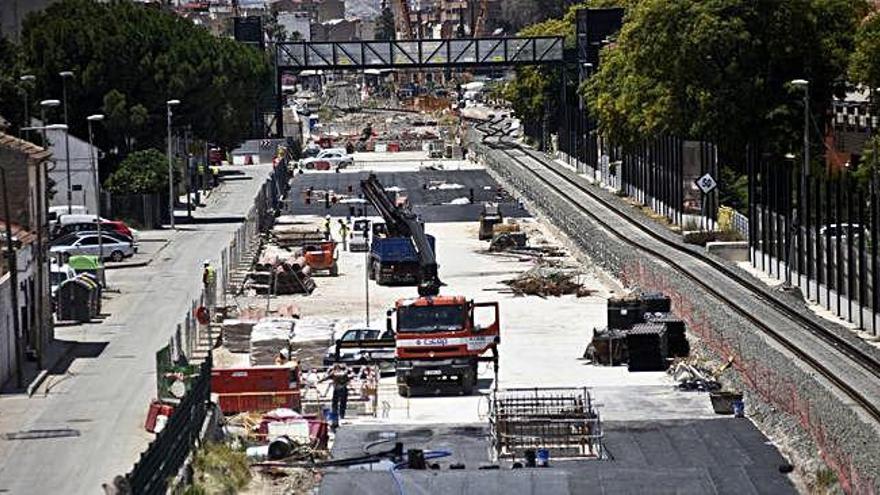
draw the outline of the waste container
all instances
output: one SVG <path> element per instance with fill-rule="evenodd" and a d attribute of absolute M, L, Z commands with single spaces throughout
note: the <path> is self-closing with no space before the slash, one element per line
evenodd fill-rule
<path fill-rule="evenodd" d="M 68 264 L 78 275 L 84 273 L 91 273 L 101 286 L 105 286 L 104 267 L 98 256 L 88 255 L 77 255 L 69 257 Z"/>
<path fill-rule="evenodd" d="M 100 315 L 101 309 L 101 286 L 94 274 L 90 273 L 83 273 L 77 277 L 80 278 L 87 283 L 92 290 L 90 294 L 89 301 L 90 308 L 92 312 L 93 317 Z"/>
<path fill-rule="evenodd" d="M 82 278 L 78 277 L 63 282 L 59 287 L 57 293 L 57 303 L 58 307 L 57 314 L 59 320 L 67 321 L 86 322 L 90 321 L 93 315 L 93 311 L 91 299 L 93 297 L 94 289 L 93 284 Z"/>

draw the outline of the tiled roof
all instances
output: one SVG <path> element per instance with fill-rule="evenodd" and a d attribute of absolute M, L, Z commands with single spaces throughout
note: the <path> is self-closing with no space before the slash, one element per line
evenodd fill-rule
<path fill-rule="evenodd" d="M 18 239 L 23 244 L 29 244 L 35 240 L 36 234 L 28 230 L 24 227 L 16 223 L 11 223 L 13 237 Z M 0 247 L 4 244 L 6 237 L 6 224 L 4 220 L 0 219 Z"/>
<path fill-rule="evenodd" d="M 0 147 L 16 150 L 25 154 L 29 157 L 30 160 L 38 162 L 48 160 L 52 155 L 51 151 L 42 148 L 31 142 L 23 140 L 11 135 L 0 132 Z"/>

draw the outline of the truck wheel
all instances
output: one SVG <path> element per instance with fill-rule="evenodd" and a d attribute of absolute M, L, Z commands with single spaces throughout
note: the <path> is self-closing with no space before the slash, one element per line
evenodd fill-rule
<path fill-rule="evenodd" d="M 335 276 L 334 277 L 338 276 L 339 272 L 338 271 L 338 267 L 337 263 L 334 262 L 329 271 L 331 276 Z"/>
<path fill-rule="evenodd" d="M 368 270 L 369 279 L 375 281 L 376 279 L 376 275 L 375 268 L 373 263 L 370 263 Z"/>
<path fill-rule="evenodd" d="M 403 397 L 407 398 L 411 397 L 411 388 L 405 385 L 398 385 L 398 391 L 400 396 Z"/>

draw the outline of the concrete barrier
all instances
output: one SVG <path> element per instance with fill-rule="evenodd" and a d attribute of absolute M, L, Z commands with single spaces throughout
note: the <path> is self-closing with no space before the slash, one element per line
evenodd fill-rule
<path fill-rule="evenodd" d="M 707 253 L 715 255 L 732 262 L 738 262 L 749 261 L 749 249 L 747 241 L 718 241 L 716 242 L 710 242 L 706 244 L 706 249 Z"/>

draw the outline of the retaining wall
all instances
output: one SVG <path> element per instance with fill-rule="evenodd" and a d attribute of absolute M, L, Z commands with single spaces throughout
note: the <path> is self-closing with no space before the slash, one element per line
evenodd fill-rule
<path fill-rule="evenodd" d="M 880 428 L 861 411 L 851 407 L 850 400 L 746 319 L 697 286 L 682 274 L 665 264 L 634 249 L 559 198 L 497 152 L 481 146 L 475 146 L 479 156 L 499 182 L 522 195 L 523 199 L 565 233 L 598 266 L 620 280 L 626 286 L 661 291 L 672 298 L 673 313 L 687 322 L 690 341 L 696 352 L 719 363 L 733 359 L 734 373 L 725 373 L 730 385 L 744 391 L 750 417 L 792 457 L 793 463 L 808 481 L 815 478 L 822 461 L 836 476 L 841 488 L 849 494 L 880 494 Z M 763 303 L 744 300 L 745 305 Z"/>

